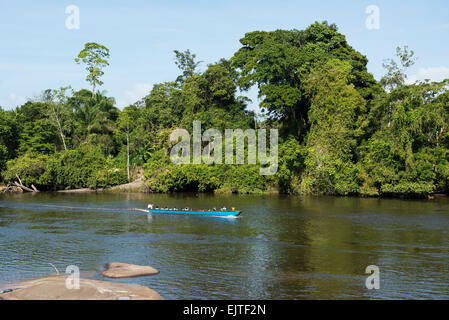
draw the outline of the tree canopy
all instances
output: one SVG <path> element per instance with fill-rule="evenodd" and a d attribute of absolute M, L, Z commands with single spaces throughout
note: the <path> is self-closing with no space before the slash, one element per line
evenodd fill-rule
<path fill-rule="evenodd" d="M 303 30 L 294 30 L 256 31 L 248 33 L 240 41 L 242 46 L 231 59 L 233 66 L 239 71 L 238 84 L 242 89 L 247 90 L 252 86 L 257 85 L 261 102 L 261 108 L 266 109 L 271 117 L 280 121 L 285 134 L 292 134 L 303 140 L 308 129 L 308 112 L 310 105 L 310 99 L 305 93 L 304 87 L 311 70 L 331 59 L 337 59 L 348 62 L 351 67 L 351 82 L 364 98 L 369 99 L 377 89 L 378 85 L 373 77 L 366 69 L 367 58 L 352 48 L 347 42 L 345 36 L 337 32 L 337 26 L 325 23 L 316 23 Z"/>
<path fill-rule="evenodd" d="M 102 85 L 103 83 L 99 78 L 104 75 L 103 68 L 109 65 L 108 59 L 110 55 L 108 48 L 104 46 L 94 42 L 90 42 L 85 44 L 84 48 L 79 53 L 75 60 L 77 64 L 82 63 L 86 65 L 86 70 L 88 73 L 86 80 L 88 82 L 92 85 L 92 95 L 96 94 L 95 93 L 95 89 L 97 85 Z"/>
<path fill-rule="evenodd" d="M 151 192 L 177 192 L 182 191 L 255 193 L 274 192 L 297 194 L 321 194 L 375 196 L 404 196 L 423 197 L 436 192 L 449 193 L 449 79 L 439 82 L 423 81 L 407 84 L 407 70 L 416 60 L 414 52 L 406 47 L 396 49 L 396 58 L 385 60 L 386 74 L 377 82 L 367 68 L 368 59 L 350 45 L 334 24 L 317 22 L 302 30 L 251 31 L 240 40 L 240 48 L 228 59 L 223 58 L 199 70 L 200 62 L 190 50 L 174 51 L 174 60 L 181 73 L 172 81 L 158 83 L 140 100 L 119 110 L 113 97 L 94 89 L 102 83 L 103 68 L 108 65 L 109 49 L 96 43 L 87 43 L 75 61 L 85 64 L 92 90 L 83 89 L 76 91 L 69 87 L 43 90 L 41 96 L 9 111 L 0 110 L 0 177 L 6 184 L 19 176 L 24 184 L 47 190 L 88 187 L 101 188 L 142 178 Z M 274 176 L 260 176 L 260 164 L 172 164 L 168 153 L 173 144 L 168 138 L 174 129 L 183 128 L 192 133 L 193 121 L 201 121 L 202 129 L 215 128 L 222 132 L 226 129 L 280 129 L 278 170 Z M 256 85 L 265 116 L 261 118 L 248 107 L 249 98 L 240 95 Z"/>

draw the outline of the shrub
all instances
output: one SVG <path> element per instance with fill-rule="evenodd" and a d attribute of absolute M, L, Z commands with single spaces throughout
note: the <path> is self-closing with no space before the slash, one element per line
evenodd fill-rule
<path fill-rule="evenodd" d="M 75 150 L 69 150 L 61 152 L 57 160 L 51 163 L 51 165 L 49 169 L 56 178 L 56 184 L 67 189 L 81 188 L 88 187 L 90 177 L 96 172 L 104 168 L 106 161 L 100 149 L 88 144 L 84 144 Z"/>
<path fill-rule="evenodd" d="M 4 174 L 4 181 L 7 182 L 17 181 L 17 175 L 21 180 L 24 186 L 29 186 L 34 185 L 39 188 L 47 189 L 51 187 L 51 180 L 48 175 L 44 175 L 48 169 L 47 166 L 50 160 L 50 156 L 41 154 L 33 153 L 28 153 L 15 159 L 11 160 L 7 162 L 7 168 Z"/>

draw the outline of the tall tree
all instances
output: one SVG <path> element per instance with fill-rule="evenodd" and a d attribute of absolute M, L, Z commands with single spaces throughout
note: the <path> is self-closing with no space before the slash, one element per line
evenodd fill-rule
<path fill-rule="evenodd" d="M 303 140 L 307 131 L 310 100 L 306 94 L 304 88 L 305 80 L 315 66 L 324 64 L 328 60 L 334 58 L 349 62 L 351 66 L 351 81 L 365 99 L 372 95 L 373 87 L 377 86 L 376 82 L 372 75 L 366 71 L 367 58 L 352 48 L 347 42 L 345 36 L 337 32 L 337 27 L 333 24 L 316 22 L 304 30 L 278 30 L 269 32 L 261 31 L 248 32 L 240 41 L 242 46 L 231 59 L 233 65 L 239 72 L 238 84 L 242 90 L 247 90 L 257 84 L 261 101 L 260 106 L 267 111 L 270 117 L 281 121 L 283 132 L 292 135 Z"/>
<path fill-rule="evenodd" d="M 19 146 L 19 142 L 18 137 L 20 133 L 20 124 L 14 111 L 5 111 L 0 108 L 0 145 L 2 145 L 6 148 L 7 154 L 7 159 L 14 158 L 17 154 L 17 150 Z M 2 150 L 5 151 L 5 149 Z"/>
<path fill-rule="evenodd" d="M 69 98 L 68 104 L 73 111 L 73 120 L 75 125 L 74 132 L 72 136 L 73 142 L 75 146 L 85 142 L 100 146 L 105 154 L 113 153 L 117 150 L 117 146 L 114 140 L 113 134 L 115 129 L 115 125 L 119 112 L 118 108 L 114 107 L 115 101 L 113 98 L 105 96 L 104 92 L 99 91 L 92 97 L 90 91 L 83 89 L 77 92 L 74 92 L 73 97 Z"/>
<path fill-rule="evenodd" d="M 95 89 L 97 85 L 101 85 L 104 83 L 99 79 L 104 73 L 102 69 L 109 65 L 108 58 L 109 60 L 109 49 L 104 46 L 94 42 L 90 42 L 85 44 L 84 49 L 80 51 L 80 52 L 75 60 L 78 64 L 83 63 L 86 65 L 86 69 L 88 72 L 86 79 L 92 86 L 92 97 L 95 93 Z"/>
<path fill-rule="evenodd" d="M 186 50 L 182 52 L 177 50 L 174 50 L 175 56 L 175 63 L 177 66 L 182 72 L 182 74 L 175 80 L 178 82 L 182 83 L 188 78 L 196 74 L 196 70 L 199 65 L 202 61 L 195 61 L 196 57 L 196 54 L 191 53 L 189 49 Z"/>
<path fill-rule="evenodd" d="M 408 49 L 408 46 L 404 46 L 403 48 L 399 47 L 396 48 L 396 55 L 399 60 L 398 64 L 394 59 L 388 59 L 384 61 L 383 66 L 387 71 L 387 74 L 382 77 L 380 83 L 386 90 L 390 91 L 400 86 L 404 85 L 407 78 L 406 70 L 414 64 L 416 60 L 414 56 L 414 51 Z"/>
<path fill-rule="evenodd" d="M 58 90 L 48 90 L 44 92 L 43 97 L 46 101 L 47 109 L 47 113 L 48 117 L 56 129 L 61 138 L 63 144 L 64 150 L 67 150 L 65 130 L 66 130 L 71 113 L 67 106 L 68 96 L 67 98 L 66 91 L 72 88 L 70 87 L 63 87 Z"/>
<path fill-rule="evenodd" d="M 126 138 L 127 158 L 127 173 L 128 183 L 130 180 L 130 135 L 137 123 L 137 119 L 138 113 L 137 107 L 133 105 L 126 107 L 121 111 L 117 120 L 118 125 L 118 129 L 124 134 Z"/>
<path fill-rule="evenodd" d="M 353 167 L 353 161 L 357 143 L 357 137 L 363 133 L 364 119 L 363 114 L 366 110 L 366 102 L 350 82 L 351 76 L 351 66 L 348 62 L 332 59 L 322 66 L 315 68 L 307 79 L 306 91 L 311 101 L 309 112 L 310 130 L 307 137 L 308 154 L 305 160 L 306 167 L 304 188 L 311 188 L 307 191 L 345 194 L 354 193 L 358 190 Z"/>

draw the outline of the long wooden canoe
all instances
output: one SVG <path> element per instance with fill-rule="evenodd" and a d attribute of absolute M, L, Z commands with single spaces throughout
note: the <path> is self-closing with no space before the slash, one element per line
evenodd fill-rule
<path fill-rule="evenodd" d="M 234 217 L 238 216 L 241 212 L 242 211 L 223 211 L 219 210 L 215 211 L 203 210 L 170 210 L 152 209 L 148 209 L 149 214 L 150 213 L 163 214 L 173 214 L 194 215 L 214 216 L 217 217 Z"/>

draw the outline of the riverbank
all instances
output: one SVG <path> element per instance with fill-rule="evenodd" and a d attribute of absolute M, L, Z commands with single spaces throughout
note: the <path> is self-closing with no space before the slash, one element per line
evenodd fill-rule
<path fill-rule="evenodd" d="M 142 179 L 138 179 L 129 183 L 118 185 L 107 188 L 100 188 L 96 189 L 86 188 L 71 189 L 63 190 L 57 190 L 56 193 L 85 193 L 108 192 L 134 192 L 145 193 L 150 191 L 146 186 Z M 24 191 L 19 187 L 8 187 L 4 185 L 0 185 L 0 193 L 23 193 Z"/>
<path fill-rule="evenodd" d="M 90 189 L 92 188 L 85 188 L 62 190 L 57 190 L 56 193 L 103 193 L 101 192 L 110 193 L 116 192 L 118 193 L 122 192 L 127 193 L 153 193 L 141 178 L 137 179 L 137 180 L 127 183 L 106 188 Z M 410 194 L 392 193 L 388 194 L 364 195 L 351 194 L 346 196 L 338 195 L 314 194 L 310 194 L 308 195 L 323 196 L 328 196 L 347 197 L 347 196 L 359 198 L 385 198 L 408 199 L 424 199 L 431 200 L 437 198 L 448 197 L 447 194 L 439 192 L 427 194 Z M 243 194 L 266 195 L 277 195 L 281 194 L 278 189 L 270 188 L 269 190 L 252 193 L 247 193 L 235 192 L 231 189 L 218 189 L 213 192 L 213 194 Z M 24 191 L 18 187 L 13 188 L 2 185 L 0 188 L 0 193 L 23 193 Z M 296 196 L 305 196 L 306 194 L 292 194 Z M 170 191 L 165 193 L 171 193 Z"/>
<path fill-rule="evenodd" d="M 150 192 L 150 191 L 141 178 L 136 180 L 129 183 L 113 186 L 104 190 L 104 191 L 109 192 L 145 192 L 143 193 Z"/>
<path fill-rule="evenodd" d="M 24 191 L 21 188 L 12 186 L 13 187 L 9 187 L 5 185 L 0 185 L 0 194 L 3 193 L 9 192 L 10 193 L 21 193 Z"/>
<path fill-rule="evenodd" d="M 79 189 L 63 190 L 59 190 L 55 192 L 62 193 L 91 193 L 100 192 L 104 190 L 102 189 L 95 189 L 85 188 L 81 188 Z"/>
<path fill-rule="evenodd" d="M 112 187 L 95 189 L 85 188 L 66 190 L 60 190 L 56 192 L 60 193 L 84 193 L 107 192 L 125 192 L 146 193 L 150 191 L 145 185 L 142 179 L 137 179 L 137 180 L 124 184 L 113 186 Z"/>

